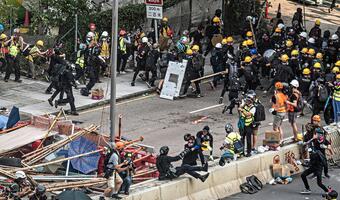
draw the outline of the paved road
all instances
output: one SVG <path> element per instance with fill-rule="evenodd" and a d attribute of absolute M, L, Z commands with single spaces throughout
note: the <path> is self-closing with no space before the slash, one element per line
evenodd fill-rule
<path fill-rule="evenodd" d="M 312 190 L 312 195 L 302 195 L 298 193 L 303 189 L 303 183 L 300 176 L 296 176 L 291 184 L 285 185 L 265 185 L 263 189 L 259 192 L 255 194 L 251 195 L 247 194 L 239 194 L 228 197 L 222 200 L 245 200 L 243 199 L 252 200 L 285 200 L 289 199 L 294 200 L 322 200 L 321 193 L 322 195 L 322 190 L 318 187 L 316 183 L 316 179 L 308 179 Z M 340 190 L 340 168 L 334 169 L 330 171 L 331 177 L 330 179 L 325 179 L 324 182 L 325 185 L 328 186 L 330 185 L 333 189 L 339 192 Z"/>
<path fill-rule="evenodd" d="M 123 114 L 122 127 L 123 136 L 130 138 L 135 138 L 142 135 L 145 139 L 143 143 L 154 146 L 157 149 L 163 145 L 167 145 L 176 152 L 183 150 L 183 135 L 187 133 L 193 134 L 202 129 L 204 125 L 210 125 L 216 142 L 214 147 L 215 155 L 219 155 L 219 146 L 223 141 L 225 136 L 224 125 L 229 122 L 236 126 L 238 118 L 235 108 L 234 115 L 224 114 L 221 113 L 223 106 L 218 106 L 217 103 L 222 87 L 221 85 L 214 92 L 210 89 L 209 84 L 203 84 L 203 91 L 204 97 L 200 98 L 188 98 L 172 101 L 161 99 L 154 94 L 152 94 L 123 102 L 118 103 L 117 108 L 117 114 Z M 83 111 L 78 117 L 72 117 L 71 119 L 83 122 L 80 126 L 86 126 L 92 123 L 100 124 L 102 126 L 100 132 L 107 134 L 109 133 L 109 108 L 106 106 Z M 267 112 L 267 120 L 263 122 L 259 133 L 263 135 L 265 130 L 270 130 L 273 128 L 268 124 L 272 122 L 272 115 Z M 290 136 L 292 132 L 287 120 L 284 124 L 285 136 Z M 299 118 L 299 128 L 309 120 L 310 115 Z M 270 107 L 269 102 L 270 96 L 260 97 L 264 103 L 266 108 Z M 192 123 L 195 121 L 207 117 L 197 124 Z M 263 94 L 260 90 L 258 94 Z M 263 143 L 259 142 L 260 146 Z"/>

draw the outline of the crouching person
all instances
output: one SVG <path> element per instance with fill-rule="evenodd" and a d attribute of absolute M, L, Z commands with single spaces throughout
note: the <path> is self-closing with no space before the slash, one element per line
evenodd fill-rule
<path fill-rule="evenodd" d="M 232 160 L 236 160 L 240 153 L 243 153 L 243 145 L 241 141 L 241 137 L 239 133 L 238 132 L 234 132 L 233 127 L 230 123 L 227 123 L 225 126 L 226 136 L 225 140 L 220 148 L 221 152 L 222 150 L 222 155 L 220 159 L 219 164 L 220 166 L 224 166 L 226 162 L 228 163 Z"/>
<path fill-rule="evenodd" d="M 203 171 L 207 172 L 208 170 L 208 165 L 204 165 L 203 167 L 199 166 L 192 166 L 185 164 L 182 165 L 178 167 L 175 167 L 170 163 L 175 162 L 181 160 L 186 154 L 190 152 L 190 151 L 191 150 L 187 149 L 182 152 L 177 156 L 168 156 L 169 148 L 168 146 L 164 146 L 160 148 L 160 155 L 157 157 L 156 162 L 157 169 L 159 172 L 159 180 L 171 180 L 180 176 L 186 173 L 192 176 L 197 179 L 199 179 L 203 182 L 208 178 L 209 174 L 209 173 L 204 174 L 206 175 L 201 175 L 196 171 Z"/>

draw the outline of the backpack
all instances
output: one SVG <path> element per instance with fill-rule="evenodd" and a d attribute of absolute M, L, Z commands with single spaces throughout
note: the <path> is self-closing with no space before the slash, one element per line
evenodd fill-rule
<path fill-rule="evenodd" d="M 325 85 L 319 85 L 318 88 L 318 100 L 321 102 L 326 102 L 329 96 L 329 95 L 328 91 Z"/>
<path fill-rule="evenodd" d="M 304 105 L 301 95 L 301 94 L 297 96 L 297 107 L 294 109 L 298 112 L 301 112 Z"/>
<path fill-rule="evenodd" d="M 29 56 L 31 49 L 35 46 L 31 44 L 32 45 L 27 45 L 25 49 L 22 51 L 22 55 L 26 57 Z"/>
<path fill-rule="evenodd" d="M 257 122 L 265 121 L 266 117 L 265 116 L 265 108 L 262 103 L 258 102 L 256 104 L 255 102 L 255 107 L 256 109 L 254 117 L 254 121 Z"/>
<path fill-rule="evenodd" d="M 243 153 L 244 147 L 242 142 L 236 138 L 232 139 L 227 136 L 228 140 L 229 139 L 233 142 L 232 146 L 233 145 L 234 152 L 237 153 Z"/>
<path fill-rule="evenodd" d="M 241 89 L 241 83 L 239 79 L 237 78 L 239 77 L 234 76 L 230 78 L 230 86 L 229 90 L 232 91 L 240 91 Z"/>
<path fill-rule="evenodd" d="M 220 58 L 217 52 L 215 52 L 217 51 L 213 52 L 211 58 L 210 57 L 210 62 L 212 66 L 217 66 L 221 64 L 220 59 Z"/>
<path fill-rule="evenodd" d="M 251 67 L 252 66 L 246 66 L 244 69 L 244 76 L 246 80 L 251 80 L 255 78 L 253 75 L 254 75 L 254 73 Z"/>
<path fill-rule="evenodd" d="M 104 160 L 104 175 L 105 173 L 104 177 L 106 178 L 109 178 L 112 174 L 114 170 L 114 169 L 109 168 L 107 167 L 109 163 L 109 161 L 111 157 L 114 152 L 113 150 L 110 150 L 108 154 L 106 156 Z"/>

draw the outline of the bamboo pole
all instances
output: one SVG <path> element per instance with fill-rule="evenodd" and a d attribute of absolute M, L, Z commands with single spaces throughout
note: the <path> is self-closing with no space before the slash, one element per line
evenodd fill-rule
<path fill-rule="evenodd" d="M 103 151 L 103 149 L 99 149 L 101 150 L 97 150 L 82 154 L 81 154 L 74 156 L 66 158 L 64 158 L 56 160 L 49 162 L 39 164 L 27 167 L 15 169 L 16 170 L 10 170 L 9 172 L 21 171 L 25 171 L 31 169 L 38 168 L 36 167 L 41 167 L 62 162 L 70 160 L 81 157 L 86 156 Z"/>
<path fill-rule="evenodd" d="M 215 76 L 227 74 L 228 73 L 227 69 L 226 71 L 224 71 L 216 73 L 209 75 L 199 78 L 192 80 L 191 79 L 191 83 L 192 83 L 202 80 L 210 78 Z"/>
<path fill-rule="evenodd" d="M 54 119 L 51 125 L 48 130 L 43 139 L 39 145 L 37 149 L 40 149 L 42 145 L 46 139 L 53 128 L 57 122 L 62 113 L 61 109 L 58 114 Z"/>

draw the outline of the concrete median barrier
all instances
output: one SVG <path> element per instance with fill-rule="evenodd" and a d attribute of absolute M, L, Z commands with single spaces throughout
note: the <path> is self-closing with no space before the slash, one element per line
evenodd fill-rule
<path fill-rule="evenodd" d="M 171 200 L 175 199 L 186 200 L 194 200 L 198 199 L 203 200 L 220 199 L 240 192 L 239 185 L 244 182 L 246 177 L 253 175 L 257 176 L 264 184 L 268 182 L 273 178 L 272 175 L 271 166 L 273 162 L 273 156 L 280 155 L 281 163 L 285 163 L 285 154 L 289 152 L 294 153 L 296 158 L 300 157 L 299 152 L 299 148 L 297 144 L 293 144 L 282 148 L 280 151 L 272 151 L 257 155 L 250 158 L 245 158 L 238 161 L 227 164 L 223 167 L 218 166 L 210 167 L 209 171 L 211 176 L 203 183 L 199 180 L 186 176 L 181 177 L 175 180 L 162 182 L 154 180 L 158 183 L 152 189 L 140 190 L 133 193 L 127 198 L 133 200 L 142 200 L 146 199 L 151 200 L 156 200 L 160 199 L 165 200 Z"/>

